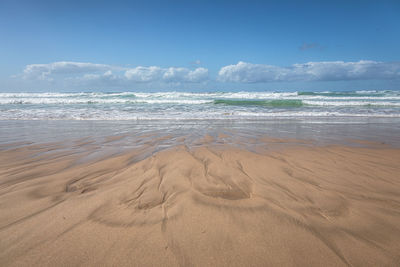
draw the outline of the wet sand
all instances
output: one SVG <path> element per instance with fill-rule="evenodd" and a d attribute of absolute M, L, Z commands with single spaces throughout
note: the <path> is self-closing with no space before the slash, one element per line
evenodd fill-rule
<path fill-rule="evenodd" d="M 259 139 L 256 147 L 225 142 L 227 136 L 222 133 L 215 136 L 204 136 L 190 146 L 186 145 L 183 137 L 173 140 L 176 144 L 160 149 L 157 142 L 169 140 L 171 136 L 146 139 L 138 145 L 118 150 L 118 144 L 125 136 L 110 136 L 101 144 L 88 139 L 80 139 L 70 143 L 56 142 L 44 144 L 26 143 L 2 144 L 0 148 L 0 266 L 262 266 L 400 266 L 400 149 L 379 143 L 351 140 L 355 145 L 317 145 L 306 140 L 265 138 Z"/>

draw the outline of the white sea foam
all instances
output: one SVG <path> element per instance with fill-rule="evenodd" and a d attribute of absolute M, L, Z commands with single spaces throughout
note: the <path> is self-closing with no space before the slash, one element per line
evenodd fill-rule
<path fill-rule="evenodd" d="M 377 117 L 396 118 L 400 117 L 400 91 L 392 91 L 318 92 L 300 93 L 296 92 L 221 92 L 201 93 L 179 92 L 158 92 L 154 93 L 138 92 L 106 93 L 97 92 L 65 93 L 0 93 L 0 119 L 5 120 L 11 119 L 22 120 L 144 120 L 199 120 L 203 119 L 222 120 L 262 119 L 280 117 Z M 214 105 L 214 100 L 229 100 L 224 102 L 218 101 Z M 292 100 L 300 101 L 293 104 Z"/>
<path fill-rule="evenodd" d="M 341 106 L 345 107 L 354 106 L 389 106 L 400 107 L 400 102 L 391 102 L 385 101 L 387 102 L 379 101 L 318 101 L 312 100 L 314 101 L 307 100 L 303 100 L 302 103 L 307 105 L 322 106 Z"/>

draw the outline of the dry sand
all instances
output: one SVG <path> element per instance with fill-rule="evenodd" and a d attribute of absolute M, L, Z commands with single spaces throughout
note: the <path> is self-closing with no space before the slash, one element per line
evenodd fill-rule
<path fill-rule="evenodd" d="M 274 149 L 258 149 L 250 151 L 240 146 L 209 144 L 210 137 L 205 136 L 203 145 L 190 147 L 178 146 L 148 155 L 150 145 L 112 155 L 89 156 L 91 151 L 99 148 L 90 142 L 81 139 L 75 146 L 66 148 L 62 143 L 42 144 L 16 144 L 0 147 L 0 266 L 273 266 L 400 266 L 400 150 L 377 144 L 367 147 L 333 146 L 317 146 L 299 143 L 280 145 L 285 140 L 276 140 Z M 265 142 L 274 143 L 273 139 L 266 138 Z"/>

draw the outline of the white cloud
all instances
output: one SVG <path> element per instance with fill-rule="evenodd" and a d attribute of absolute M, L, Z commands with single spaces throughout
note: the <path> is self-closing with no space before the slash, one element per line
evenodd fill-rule
<path fill-rule="evenodd" d="M 169 83 L 178 83 L 182 82 L 191 83 L 200 83 L 208 80 L 208 70 L 204 68 L 197 68 L 193 70 L 187 68 L 175 67 L 163 68 L 156 66 L 145 67 L 141 66 L 131 68 L 121 67 L 103 64 L 86 63 L 78 62 L 53 62 L 55 63 L 43 64 L 30 64 L 25 67 L 22 77 L 25 79 L 33 79 L 53 81 L 53 80 L 62 79 L 81 81 L 111 82 L 140 83 L 162 82 Z"/>
<path fill-rule="evenodd" d="M 146 67 L 145 67 L 140 66 L 135 68 L 129 69 L 125 72 L 125 77 L 129 80 L 137 82 L 148 82 L 160 80 L 162 76 L 162 70 L 161 68 L 156 66 Z"/>
<path fill-rule="evenodd" d="M 85 80 L 89 80 L 87 81 L 94 80 L 101 80 L 105 81 L 106 80 L 110 81 L 114 80 L 118 80 L 118 76 L 114 75 L 110 69 L 102 74 L 97 74 L 89 73 L 84 75 L 79 79 Z"/>
<path fill-rule="evenodd" d="M 199 68 L 192 70 L 185 68 L 174 67 L 166 68 L 162 68 L 155 66 L 149 67 L 139 67 L 128 69 L 125 73 L 125 77 L 129 80 L 137 82 L 151 82 L 155 81 L 174 82 L 202 82 L 208 80 L 208 70 L 204 68 Z"/>
<path fill-rule="evenodd" d="M 23 72 L 23 77 L 26 79 L 54 80 L 52 76 L 59 74 L 69 75 L 74 74 L 92 73 L 95 72 L 111 70 L 116 67 L 110 66 L 110 65 L 89 63 L 77 62 L 67 62 L 64 61 L 60 62 L 55 62 L 47 64 L 31 64 L 26 66 Z"/>
<path fill-rule="evenodd" d="M 207 80 L 208 78 L 209 72 L 208 74 L 208 69 L 204 68 L 198 68 L 194 70 L 187 73 L 186 78 L 188 81 L 193 82 L 198 82 Z"/>
<path fill-rule="evenodd" d="M 256 83 L 291 81 L 328 81 L 349 80 L 396 79 L 400 78 L 400 62 L 391 62 L 389 63 L 363 60 L 356 62 L 330 61 L 331 62 L 310 62 L 302 64 L 294 64 L 289 67 L 282 67 L 270 65 L 256 64 L 243 62 L 239 62 L 235 65 L 229 65 L 221 68 L 218 74 L 218 80 L 225 82 Z"/>
<path fill-rule="evenodd" d="M 190 64 L 195 65 L 201 65 L 201 61 L 200 60 L 196 60 L 191 62 L 190 63 Z"/>
<path fill-rule="evenodd" d="M 67 62 L 63 61 L 46 64 L 31 64 L 26 66 L 21 76 L 25 79 L 33 79 L 51 81 L 72 81 L 86 85 L 119 85 L 123 86 L 141 83 L 157 83 L 174 85 L 180 83 L 200 83 L 209 81 L 209 73 L 208 69 L 200 67 L 189 68 L 179 67 L 139 66 L 132 68 L 111 65 L 79 62 Z M 363 60 L 355 62 L 332 61 L 322 62 L 310 62 L 302 64 L 294 64 L 288 67 L 240 62 L 236 64 L 222 67 L 218 73 L 217 80 L 221 82 L 250 83 L 284 82 L 297 81 L 325 81 L 348 80 L 367 80 L 400 79 L 400 62 L 380 62 Z"/>

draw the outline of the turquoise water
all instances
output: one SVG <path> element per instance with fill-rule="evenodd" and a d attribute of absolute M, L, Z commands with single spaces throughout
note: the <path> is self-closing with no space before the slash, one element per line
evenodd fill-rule
<path fill-rule="evenodd" d="M 299 119 L 328 118 L 346 118 L 350 120 L 356 118 L 400 118 L 400 91 L 363 91 L 341 92 L 300 92 L 224 92 L 202 93 L 176 92 L 145 93 L 141 92 L 101 93 L 0 93 L 0 120 L 140 120 L 263 120 L 276 118 Z"/>

